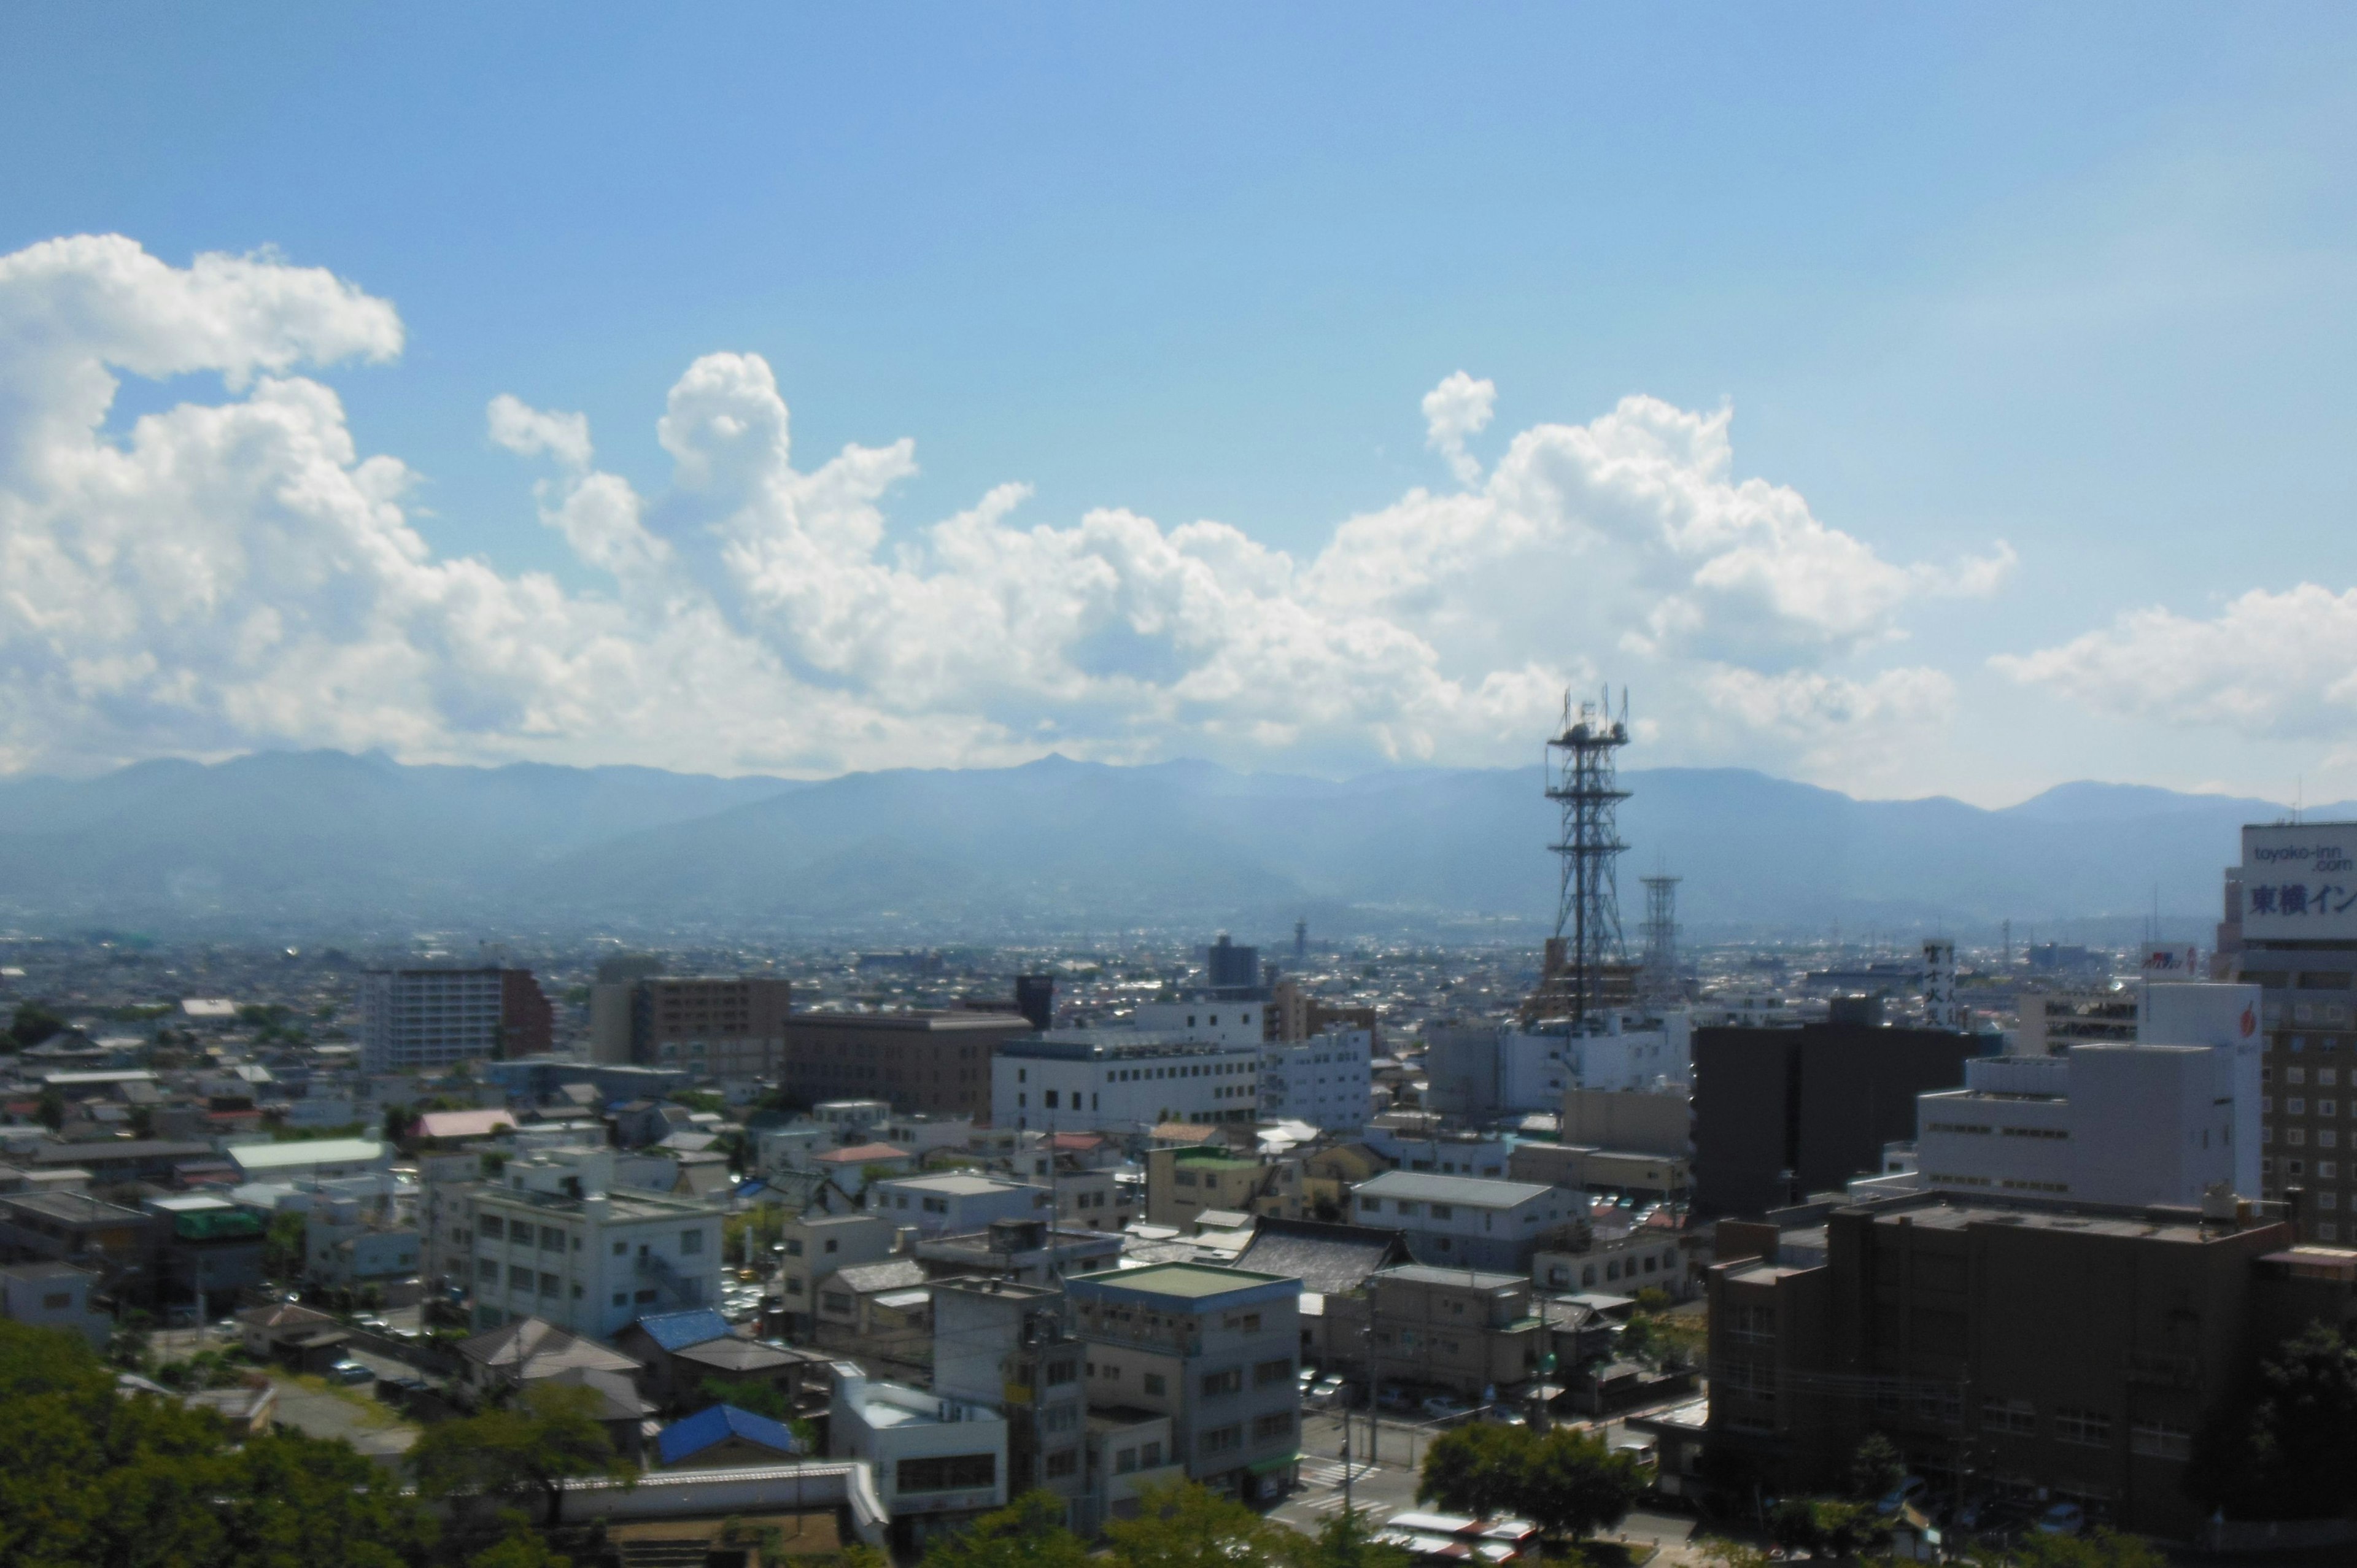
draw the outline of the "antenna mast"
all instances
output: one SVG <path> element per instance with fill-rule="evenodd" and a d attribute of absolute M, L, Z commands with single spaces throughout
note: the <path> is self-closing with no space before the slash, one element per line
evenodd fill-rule
<path fill-rule="evenodd" d="M 1617 788 L 1615 755 L 1628 741 L 1626 688 L 1618 718 L 1613 716 L 1608 687 L 1596 703 L 1582 702 L 1575 711 L 1566 693 L 1562 733 L 1546 743 L 1547 798 L 1560 805 L 1561 824 L 1557 841 L 1549 846 L 1561 859 L 1558 908 L 1548 955 L 1556 993 L 1566 1003 L 1576 1024 L 1603 1001 L 1605 965 L 1627 966 L 1617 896 L 1616 857 L 1626 848 L 1617 832 L 1617 806 L 1630 793 Z"/>

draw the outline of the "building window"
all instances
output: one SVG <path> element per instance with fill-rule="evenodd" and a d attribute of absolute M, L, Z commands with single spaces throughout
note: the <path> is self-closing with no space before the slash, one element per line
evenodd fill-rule
<path fill-rule="evenodd" d="M 1252 1435 L 1256 1443 L 1290 1435 L 1295 1430 L 1295 1417 L 1293 1412 L 1284 1411 L 1262 1415 L 1254 1420 Z"/>
<path fill-rule="evenodd" d="M 2056 1409 L 2054 1422 L 2055 1436 L 2059 1441 L 2084 1445 L 2104 1446 L 2111 1442 L 2112 1417 L 2103 1412 L 2067 1407 Z"/>
<path fill-rule="evenodd" d="M 478 1227 L 479 1233 L 486 1239 L 500 1240 L 504 1238 L 504 1222 L 500 1217 L 493 1214 L 484 1214 L 479 1218 Z"/>
<path fill-rule="evenodd" d="M 1044 1381 L 1049 1386 L 1072 1382 L 1075 1378 L 1075 1363 L 1070 1360 L 1060 1360 L 1048 1363 Z"/>
<path fill-rule="evenodd" d="M 1207 1456 L 1234 1451 L 1242 1445 L 1242 1428 L 1239 1423 L 1205 1431 L 1199 1440 L 1199 1452 Z"/>
<path fill-rule="evenodd" d="M 1294 1377 L 1294 1364 L 1290 1358 L 1260 1362 L 1254 1369 L 1254 1387 L 1263 1387 L 1289 1380 Z"/>
<path fill-rule="evenodd" d="M 1203 1375 L 1200 1380 L 1200 1392 L 1207 1397 L 1219 1397 L 1241 1391 L 1243 1385 L 1243 1375 L 1241 1368 Z"/>
<path fill-rule="evenodd" d="M 1078 1449 L 1069 1448 L 1048 1455 L 1044 1471 L 1049 1477 L 1063 1477 L 1074 1475 L 1078 1468 Z"/>
<path fill-rule="evenodd" d="M 611 1298 L 611 1306 L 619 1308 L 628 1305 L 628 1292 L 614 1292 Z"/>
<path fill-rule="evenodd" d="M 565 1233 L 558 1228 L 544 1226 L 539 1229 L 538 1246 L 544 1251 L 564 1251 L 565 1247 Z"/>
<path fill-rule="evenodd" d="M 500 1276 L 500 1265 L 492 1260 L 483 1259 L 479 1262 L 478 1272 L 479 1279 L 495 1283 Z"/>
<path fill-rule="evenodd" d="M 1164 1375 L 1157 1373 L 1146 1373 L 1143 1381 L 1145 1394 L 1151 1396 L 1161 1396 L 1167 1393 L 1167 1383 Z"/>
<path fill-rule="evenodd" d="M 2024 1401 L 2008 1401 L 1991 1398 L 1984 1400 L 1982 1410 L 1982 1427 L 1985 1432 L 2033 1436 L 2037 1429 L 2035 1408 L 2030 1402 Z"/>
<path fill-rule="evenodd" d="M 539 1277 L 539 1294 L 547 1297 L 554 1297 L 560 1294 L 563 1283 L 557 1274 L 543 1273 Z"/>
<path fill-rule="evenodd" d="M 511 1264 L 509 1273 L 509 1284 L 511 1289 L 531 1290 L 534 1282 L 534 1270 Z"/>
<path fill-rule="evenodd" d="M 1116 1474 L 1133 1473 L 1138 1466 L 1138 1449 L 1132 1447 L 1117 1450 L 1115 1456 L 1114 1468 Z"/>
<path fill-rule="evenodd" d="M 692 1229 L 681 1231 L 679 1242 L 679 1251 L 682 1255 L 700 1254 L 705 1235 L 700 1230 Z"/>
<path fill-rule="evenodd" d="M 2171 1423 L 2158 1421 L 2139 1421 L 2133 1424 L 2131 1430 L 2131 1449 L 2137 1455 L 2178 1460 L 2189 1459 L 2192 1434 L 2190 1429 Z"/>
<path fill-rule="evenodd" d="M 897 1490 L 903 1493 L 980 1489 L 996 1485 L 996 1455 L 989 1454 L 905 1458 L 899 1462 L 896 1479 Z"/>

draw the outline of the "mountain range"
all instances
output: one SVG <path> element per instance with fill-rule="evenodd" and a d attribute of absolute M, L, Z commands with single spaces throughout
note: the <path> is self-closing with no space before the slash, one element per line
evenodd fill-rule
<path fill-rule="evenodd" d="M 1553 816 L 1538 769 L 1400 769 L 1340 781 L 1178 762 L 1124 768 L 1051 757 L 1008 769 L 881 770 L 818 782 L 685 775 L 642 768 L 406 766 L 380 754 L 260 753 L 212 765 L 148 761 L 87 780 L 0 779 L 0 918 L 25 930 L 95 926 L 224 937 L 483 929 L 512 934 L 694 934 L 943 940 L 1229 929 L 1274 940 L 1304 917 L 1321 937 L 1392 934 L 1529 942 L 1553 917 Z M 2202 937 L 2243 823 L 2282 817 L 2271 802 L 2122 785 L 2074 782 L 1999 811 L 1943 798 L 1872 801 L 1743 769 L 1624 769 L 1622 908 L 1632 940 L 1642 910 L 1640 875 L 1677 874 L 1681 920 L 1698 938 L 1910 930 L 2061 935 L 2075 921 L 2139 922 L 2157 907 L 2171 933 Z"/>

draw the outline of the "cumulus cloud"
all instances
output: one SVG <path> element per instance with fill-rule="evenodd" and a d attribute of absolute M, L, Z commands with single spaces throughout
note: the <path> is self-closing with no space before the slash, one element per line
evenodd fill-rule
<path fill-rule="evenodd" d="M 1659 731 L 1712 757 L 1824 769 L 1941 721 L 1953 694 L 1936 671 L 1857 669 L 1902 635 L 1905 606 L 1927 595 L 1992 592 L 2011 565 L 2007 549 L 1951 565 L 1900 564 L 1813 515 L 1797 492 L 1735 474 L 1729 419 L 1634 396 L 1593 422 L 1521 430 L 1486 476 L 1465 447 L 1493 414 L 1495 387 L 1458 371 L 1424 399 L 1429 437 L 1458 482 L 1341 521 L 1325 548 L 1299 560 L 1222 521 L 1164 523 L 1116 508 L 1063 521 L 1027 520 L 1029 488 L 1010 481 L 898 544 L 888 544 L 888 497 L 917 467 L 913 442 L 855 445 L 797 467 L 787 404 L 759 356 L 715 352 L 686 367 L 656 423 L 673 471 L 654 496 L 597 466 L 587 418 L 497 396 L 485 413 L 490 439 L 535 464 L 537 516 L 608 581 L 593 592 L 429 552 L 404 510 L 412 473 L 395 457 L 362 456 L 334 392 L 298 368 L 396 356 L 402 329 L 393 307 L 324 273 L 261 255 L 167 265 L 125 239 L 56 241 L 0 261 L 0 769 L 84 766 L 160 753 L 215 755 L 261 745 L 381 746 L 418 759 L 638 760 L 686 768 L 818 772 L 910 762 L 1011 762 L 1053 749 L 1120 760 L 1202 753 L 1249 765 L 1345 766 L 1384 758 L 1472 762 L 1524 759 L 1568 685 L 1632 680 Z M 157 376 L 215 371 L 224 393 L 105 429 L 118 372 Z"/>
<path fill-rule="evenodd" d="M 1496 391 L 1494 383 L 1487 379 L 1477 381 L 1462 371 L 1450 374 L 1423 398 L 1421 406 L 1427 422 L 1427 446 L 1446 457 L 1460 484 L 1470 486 L 1480 480 L 1480 464 L 1465 450 L 1465 441 L 1486 427 L 1492 418 Z"/>
<path fill-rule="evenodd" d="M 2345 734 L 2357 702 L 2357 590 L 2338 593 L 2312 583 L 2280 592 L 2252 590 L 2230 601 L 2218 615 L 2204 620 L 2156 607 L 2127 613 L 2111 626 L 2047 650 L 1994 658 L 1994 667 L 2025 684 L 2040 685 L 2101 713 L 2180 725 L 2222 725 L 2256 738 L 2301 738 Z"/>

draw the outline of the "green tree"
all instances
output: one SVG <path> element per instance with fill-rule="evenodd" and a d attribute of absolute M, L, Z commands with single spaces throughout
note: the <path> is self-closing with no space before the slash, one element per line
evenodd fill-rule
<path fill-rule="evenodd" d="M 637 1473 L 616 1450 L 597 1415 L 601 1397 L 586 1388 L 541 1384 L 531 1388 L 511 1403 L 429 1427 L 408 1456 L 421 1492 L 431 1498 L 457 1499 L 489 1495 L 512 1505 L 534 1498 L 544 1505 L 544 1521 L 552 1526 L 561 1521 L 565 1481 L 570 1478 L 605 1477 L 630 1481 Z"/>
<path fill-rule="evenodd" d="M 1192 1482 L 1181 1482 L 1146 1488 L 1141 1495 L 1141 1511 L 1136 1518 L 1111 1521 L 1106 1528 L 1113 1561 L 1122 1568 L 1237 1568 L 1238 1564 L 1275 1564 L 1286 1563 L 1302 1549 L 1301 1538 L 1238 1502 L 1220 1497 Z"/>
<path fill-rule="evenodd" d="M 36 1117 L 40 1123 L 54 1133 L 62 1127 L 65 1115 L 65 1102 L 61 1091 L 52 1084 L 43 1088 L 37 1101 Z"/>
<path fill-rule="evenodd" d="M 1813 1500 L 1805 1498 L 1789 1498 L 1781 1500 L 1769 1516 L 1768 1530 L 1771 1542 L 1788 1553 L 1803 1551 L 1813 1552 L 1817 1542 L 1816 1516 Z"/>
<path fill-rule="evenodd" d="M 1468 1423 L 1446 1432 L 1428 1444 L 1421 1469 L 1417 1498 L 1451 1511 L 1480 1517 L 1518 1509 L 1528 1488 L 1528 1477 L 1539 1441 L 1527 1428 L 1488 1423 Z"/>
<path fill-rule="evenodd" d="M 305 1214 L 284 1210 L 274 1215 L 264 1233 L 264 1268 L 266 1277 L 283 1283 L 294 1283 L 301 1278 L 306 1269 L 307 1222 Z"/>
<path fill-rule="evenodd" d="M 1575 1541 L 1619 1524 L 1635 1501 L 1643 1483 L 1633 1455 L 1610 1451 L 1600 1436 L 1557 1427 L 1538 1443 L 1525 1476 L 1525 1488 L 1515 1510 L 1551 1534 L 1570 1536 Z"/>
<path fill-rule="evenodd" d="M 1365 1512 L 1353 1509 L 1329 1516 L 1308 1548 L 1296 1552 L 1299 1568 L 1407 1568 L 1413 1559 L 1406 1551 L 1376 1539 L 1372 1523 Z"/>
<path fill-rule="evenodd" d="M 66 1019 L 40 1000 L 21 1003 L 15 1012 L 9 1029 L 0 1036 L 0 1047 L 11 1052 L 22 1050 L 40 1044 L 69 1027 Z"/>
<path fill-rule="evenodd" d="M 923 1568 L 1083 1568 L 1089 1562 L 1088 1545 L 1064 1525 L 1064 1504 L 1048 1492 L 1034 1490 L 1017 1497 L 1007 1507 L 982 1516 L 963 1530 L 931 1540 L 923 1559 Z"/>
<path fill-rule="evenodd" d="M 2166 1568 L 2166 1557 L 2142 1539 L 2099 1529 L 2083 1536 L 2028 1535 L 2018 1546 L 2016 1556 L 2021 1568 Z"/>
<path fill-rule="evenodd" d="M 503 1509 L 500 1518 L 502 1532 L 495 1542 L 467 1558 L 467 1568 L 572 1568 L 571 1559 L 554 1551 L 545 1538 L 520 1510 Z"/>
<path fill-rule="evenodd" d="M 1869 1433 L 1854 1452 L 1850 1463 L 1850 1489 L 1852 1497 L 1869 1501 L 1879 1499 L 1900 1486 L 1905 1477 L 1904 1458 L 1898 1448 L 1883 1433 Z"/>
<path fill-rule="evenodd" d="M 2284 1344 L 2261 1367 L 2255 1400 L 2247 1410 L 2204 1432 L 2186 1481 L 2199 1499 L 2244 1518 L 2289 1519 L 2333 1517 L 2347 1513 L 2357 1500 L 2347 1481 L 2357 1466 L 2357 1346 L 2339 1331 L 2317 1322 Z"/>

